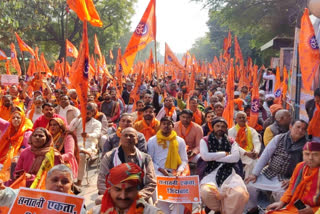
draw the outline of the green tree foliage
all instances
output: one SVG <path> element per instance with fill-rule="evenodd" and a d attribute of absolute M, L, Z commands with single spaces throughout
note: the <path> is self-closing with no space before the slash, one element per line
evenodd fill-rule
<path fill-rule="evenodd" d="M 67 12 L 67 7 L 66 0 L 11 0 L 9 1 L 0 1 L 0 9 L 1 13 L 0 20 L 0 47 L 3 49 L 8 49 L 10 43 L 15 41 L 14 32 L 17 32 L 28 45 L 34 48 L 38 46 L 40 50 L 45 52 L 47 57 L 52 60 L 63 57 L 65 52 L 65 39 L 68 38 L 77 48 L 81 42 L 82 23 L 73 11 Z M 99 40 L 101 50 L 103 54 L 107 54 L 109 50 L 124 32 L 128 30 L 130 23 L 130 18 L 134 12 L 133 5 L 138 0 L 94 0 L 96 8 L 103 22 L 103 28 L 98 28 L 89 26 L 89 40 L 91 52 L 93 54 L 94 42 L 93 38 L 96 33 Z"/>

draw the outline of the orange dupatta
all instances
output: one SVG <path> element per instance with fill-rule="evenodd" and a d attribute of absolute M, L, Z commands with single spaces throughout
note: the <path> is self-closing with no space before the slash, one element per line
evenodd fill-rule
<path fill-rule="evenodd" d="M 138 111 L 137 114 L 137 119 L 134 121 L 137 122 L 143 120 L 143 112 Z"/>
<path fill-rule="evenodd" d="M 197 111 L 193 113 L 193 116 L 194 122 L 200 125 L 202 125 L 202 114 L 200 110 L 198 108 Z"/>
<path fill-rule="evenodd" d="M 139 131 L 142 133 L 143 133 L 146 139 L 147 142 L 152 136 L 156 135 L 156 130 L 154 129 L 157 123 L 156 119 L 154 117 L 152 121 L 150 125 L 150 127 L 143 118 L 142 123 L 143 128 Z"/>
<path fill-rule="evenodd" d="M 207 135 L 208 137 L 212 132 L 213 130 L 212 123 L 207 122 L 209 123 L 207 123 L 209 130 L 209 131 Z"/>
<path fill-rule="evenodd" d="M 19 111 L 15 111 L 11 116 L 10 121 L 9 119 L 10 124 L 7 130 L 2 137 L 0 141 L 1 141 L 0 148 L 0 163 L 3 164 L 3 168 L 0 172 L 0 179 L 7 181 L 9 178 L 10 174 L 9 169 L 11 165 L 11 161 L 14 156 L 16 156 L 22 144 L 24 137 L 24 133 L 28 130 L 32 129 L 33 125 L 31 121 L 27 118 L 25 117 L 24 113 Z M 11 118 L 15 113 L 19 113 L 21 117 L 21 122 L 19 127 L 17 131 L 15 131 L 15 129 L 12 124 Z"/>
<path fill-rule="evenodd" d="M 166 116 L 171 117 L 172 117 L 175 110 L 175 106 L 172 106 L 170 110 L 169 109 L 165 107 L 164 109 L 165 109 Z"/>
<path fill-rule="evenodd" d="M 318 104 L 316 104 L 316 111 L 315 111 L 313 116 L 309 124 L 308 129 L 308 135 L 311 135 L 316 137 L 320 137 L 320 105 Z"/>
<path fill-rule="evenodd" d="M 186 138 L 191 130 L 191 129 L 193 126 L 192 122 L 191 121 L 188 127 L 187 126 L 186 132 L 187 133 L 183 134 L 182 129 L 182 124 L 183 123 L 179 122 L 179 127 L 181 135 L 180 137 L 182 137 L 185 141 L 186 139 Z"/>

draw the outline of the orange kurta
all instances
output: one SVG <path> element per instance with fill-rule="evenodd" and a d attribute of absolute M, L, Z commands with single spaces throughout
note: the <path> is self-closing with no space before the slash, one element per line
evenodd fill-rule
<path fill-rule="evenodd" d="M 134 126 L 135 129 L 140 132 L 145 136 L 147 142 L 152 136 L 156 135 L 157 132 L 160 128 L 160 122 L 155 118 L 154 118 L 149 126 L 144 119 L 135 123 Z"/>

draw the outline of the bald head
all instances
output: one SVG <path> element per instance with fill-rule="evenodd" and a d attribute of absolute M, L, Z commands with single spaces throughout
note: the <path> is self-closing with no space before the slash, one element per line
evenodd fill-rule
<path fill-rule="evenodd" d="M 130 127 L 127 127 L 121 131 L 120 143 L 122 147 L 125 151 L 129 150 L 133 150 L 135 146 L 138 142 L 138 139 L 137 132 L 134 128 Z"/>
<path fill-rule="evenodd" d="M 275 119 L 279 125 L 288 126 L 290 125 L 291 119 L 291 115 L 289 111 L 285 109 L 280 109 L 282 110 L 277 111 L 275 115 Z"/>

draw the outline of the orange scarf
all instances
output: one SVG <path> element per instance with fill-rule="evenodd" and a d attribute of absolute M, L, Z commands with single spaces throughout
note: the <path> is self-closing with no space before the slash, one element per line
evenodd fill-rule
<path fill-rule="evenodd" d="M 122 130 L 119 126 L 116 131 L 116 135 L 120 138 L 121 136 L 121 132 Z"/>
<path fill-rule="evenodd" d="M 134 121 L 137 122 L 143 120 L 143 112 L 138 111 L 137 114 L 137 119 Z"/>
<path fill-rule="evenodd" d="M 207 135 L 208 137 L 212 132 L 213 130 L 212 123 L 207 122 L 209 123 L 207 123 L 209 130 L 209 131 Z"/>
<path fill-rule="evenodd" d="M 185 141 L 186 139 L 186 138 L 190 132 L 192 127 L 193 127 L 193 123 L 191 121 L 190 123 L 186 130 L 186 132 L 187 133 L 183 134 L 182 129 L 182 124 L 183 123 L 179 122 L 179 129 L 181 134 L 180 138 L 181 136 Z"/>
<path fill-rule="evenodd" d="M 157 122 L 155 118 L 154 117 L 152 121 L 150 125 L 150 127 L 143 118 L 142 123 L 143 127 L 140 132 L 143 133 L 146 139 L 147 142 L 149 139 L 150 138 L 156 134 L 155 125 L 156 127 Z"/>
<path fill-rule="evenodd" d="M 32 119 L 34 115 L 35 110 L 35 106 L 36 105 L 32 104 L 28 118 L 32 121 Z"/>
<path fill-rule="evenodd" d="M 308 127 L 308 135 L 311 135 L 316 137 L 320 137 L 320 105 L 318 104 L 316 104 L 316 111 L 315 111 L 311 120 Z"/>
<path fill-rule="evenodd" d="M 170 110 L 166 107 L 164 108 L 166 113 L 166 116 L 171 117 L 172 117 L 175 110 L 175 106 L 172 106 Z"/>
<path fill-rule="evenodd" d="M 200 110 L 198 108 L 197 111 L 196 110 L 193 114 L 193 118 L 194 122 L 200 125 L 202 125 L 202 114 Z"/>
<path fill-rule="evenodd" d="M 32 122 L 27 118 L 25 116 L 23 112 L 15 111 L 12 115 L 16 114 L 14 113 L 19 113 L 21 117 L 21 123 L 17 131 L 15 131 L 15 129 L 12 124 L 11 117 L 9 121 L 11 123 L 10 124 L 7 130 L 2 137 L 0 141 L 1 141 L 0 148 L 0 163 L 3 164 L 3 168 L 0 173 L 0 178 L 5 181 L 7 181 L 10 175 L 9 169 L 11 165 L 11 161 L 13 157 L 15 157 L 18 153 L 21 147 L 24 138 L 24 134 L 27 130 L 31 130 L 33 126 Z"/>

